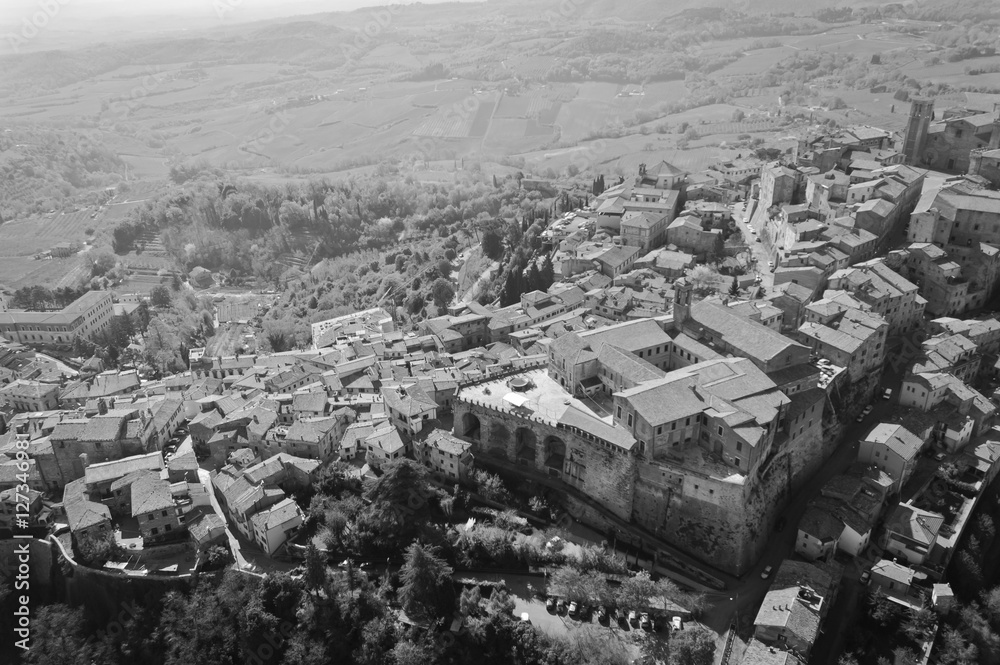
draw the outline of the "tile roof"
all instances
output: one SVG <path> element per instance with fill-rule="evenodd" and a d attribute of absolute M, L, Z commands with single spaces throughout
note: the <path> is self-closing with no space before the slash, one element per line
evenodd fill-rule
<path fill-rule="evenodd" d="M 747 319 L 720 303 L 704 300 L 694 304 L 689 310 L 689 318 L 684 325 L 686 330 L 702 326 L 722 338 L 725 344 L 731 347 L 744 356 L 765 363 L 789 349 L 798 348 L 807 353 L 808 349 L 772 329 Z"/>
<path fill-rule="evenodd" d="M 155 474 L 148 473 L 135 480 L 131 485 L 132 517 L 137 517 L 144 514 L 167 509 L 172 509 L 174 505 L 170 489 L 169 481 L 161 479 Z"/>
<path fill-rule="evenodd" d="M 944 523 L 945 518 L 940 514 L 920 509 L 906 503 L 900 503 L 892 511 L 886 521 L 886 529 L 921 544 L 928 545 L 935 541 L 941 527 Z"/>
<path fill-rule="evenodd" d="M 917 436 L 901 425 L 893 423 L 879 423 L 868 434 L 864 441 L 883 444 L 904 460 L 914 459 L 922 447 L 924 442 Z"/>
<path fill-rule="evenodd" d="M 103 504 L 93 501 L 87 496 L 84 479 L 77 479 L 66 484 L 64 488 L 63 503 L 71 531 L 75 531 L 103 523 L 110 523 L 111 517 L 109 508 Z"/>
<path fill-rule="evenodd" d="M 153 470 L 158 471 L 164 468 L 163 456 L 159 451 L 151 453 L 128 457 L 117 460 L 90 465 L 85 469 L 84 474 L 85 483 L 89 485 L 116 480 L 135 471 L 144 470 Z"/>
<path fill-rule="evenodd" d="M 290 522 L 297 520 L 301 521 L 303 515 L 301 510 L 292 498 L 287 498 L 266 509 L 258 512 L 251 517 L 251 521 L 256 529 L 262 529 L 268 531 L 277 528 L 282 528 Z"/>

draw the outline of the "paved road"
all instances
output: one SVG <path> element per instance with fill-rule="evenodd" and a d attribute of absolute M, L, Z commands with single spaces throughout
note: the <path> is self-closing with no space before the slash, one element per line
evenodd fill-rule
<path fill-rule="evenodd" d="M 752 219 L 748 218 L 747 213 L 748 209 L 753 212 L 757 211 L 755 199 L 748 199 L 744 203 L 742 208 L 737 205 L 734 209 L 734 218 L 745 239 L 756 262 L 756 269 L 762 279 L 762 285 L 769 291 L 773 285 L 773 276 L 768 267 L 770 255 L 764 242 L 757 242 L 760 238 L 759 234 L 750 233 Z"/>

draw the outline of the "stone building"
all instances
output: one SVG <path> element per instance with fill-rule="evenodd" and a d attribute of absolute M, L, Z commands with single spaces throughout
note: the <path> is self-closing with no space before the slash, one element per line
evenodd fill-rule
<path fill-rule="evenodd" d="M 583 509 L 584 519 L 600 529 L 608 525 L 603 513 L 634 522 L 685 551 L 738 574 L 750 568 L 763 551 L 779 501 L 819 467 L 831 451 L 822 434 L 826 393 L 818 387 L 819 371 L 808 364 L 809 349 L 717 302 L 691 303 L 691 289 L 683 279 L 675 283 L 674 321 L 640 320 L 584 333 L 567 333 L 551 343 L 547 367 L 465 385 L 456 396 L 454 434 L 471 444 L 477 459 L 507 465 L 513 472 L 561 483 L 568 501 L 582 501 L 583 494 L 601 507 Z M 611 417 L 601 418 L 592 404 Z"/>

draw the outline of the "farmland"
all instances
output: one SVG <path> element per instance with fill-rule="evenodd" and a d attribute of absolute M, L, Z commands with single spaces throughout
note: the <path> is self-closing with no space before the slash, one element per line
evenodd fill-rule
<path fill-rule="evenodd" d="M 201 160 L 244 179 L 281 182 L 311 177 L 365 174 L 381 162 L 395 160 L 418 180 L 453 183 L 459 165 L 501 175 L 517 170 L 553 178 L 575 171 L 625 173 L 641 162 L 667 159 L 693 171 L 745 151 L 751 140 L 782 147 L 820 125 L 866 123 L 900 131 L 908 108 L 893 96 L 904 85 L 911 94 L 928 88 L 944 105 L 992 107 L 991 89 L 1000 92 L 1000 73 L 966 74 L 968 69 L 1000 66 L 1000 55 L 949 62 L 945 38 L 959 23 L 915 20 L 899 8 L 880 17 L 825 23 L 811 15 L 824 3 L 768 0 L 746 11 L 783 11 L 769 20 L 709 11 L 716 3 L 642 1 L 628 6 L 606 0 L 577 5 L 565 16 L 555 0 L 529 4 L 511 0 L 483 8 L 465 5 L 411 7 L 394 14 L 391 27 L 365 47 L 351 46 L 370 18 L 366 13 L 316 14 L 294 25 L 230 25 L 223 37 L 207 29 L 183 38 L 165 37 L 149 49 L 141 42 L 88 46 L 72 54 L 74 68 L 58 66 L 69 56 L 25 57 L 0 70 L 0 111 L 12 131 L 58 126 L 86 128 L 121 161 L 102 178 L 130 186 L 91 220 L 92 208 L 65 203 L 53 214 L 12 215 L 0 229 L 0 284 L 65 283 L 87 273 L 82 257 L 36 261 L 30 257 L 61 241 L 82 242 L 89 227 L 98 246 L 107 246 L 107 230 L 164 187 L 170 165 Z M 166 256 L 123 256 L 127 264 L 153 260 L 152 275 L 135 275 L 121 287 L 147 289 L 158 271 L 174 269 Z M 652 59 L 684 56 L 678 68 L 650 81 L 630 77 Z M 34 190 L 28 185 L 11 187 L 9 197 L 31 199 Z M 601 76 L 585 75 L 580 53 Z M 19 150 L 7 149 L 0 158 L 23 159 Z M 626 72 L 619 81 L 609 71 Z"/>

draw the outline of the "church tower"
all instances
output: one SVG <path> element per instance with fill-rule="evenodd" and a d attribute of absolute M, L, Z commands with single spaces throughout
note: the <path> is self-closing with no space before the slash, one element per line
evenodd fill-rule
<path fill-rule="evenodd" d="M 684 276 L 675 281 L 673 285 L 674 289 L 673 320 L 675 329 L 680 329 L 689 316 L 692 297 L 692 285 Z"/>
<path fill-rule="evenodd" d="M 905 163 L 910 165 L 919 164 L 926 147 L 926 141 L 929 126 L 934 114 L 934 103 L 932 99 L 912 98 L 910 112 L 904 136 L 903 151 Z"/>

